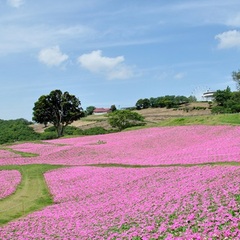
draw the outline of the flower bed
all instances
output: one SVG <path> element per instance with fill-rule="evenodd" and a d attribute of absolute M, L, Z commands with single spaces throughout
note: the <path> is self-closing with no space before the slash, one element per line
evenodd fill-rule
<path fill-rule="evenodd" d="M 85 167 L 75 167 L 50 171 L 44 175 L 54 197 L 55 204 L 1 228 L 0 235 L 1 239 L 44 239 L 126 239 L 179 239 L 224 239 L 236 239 L 240 236 L 239 223 L 239 192 L 240 168 L 232 166 L 208 166 L 200 167 L 196 166 L 188 168 L 179 167 L 161 168 L 107 168 Z"/>
<path fill-rule="evenodd" d="M 149 165 L 172 164 L 194 164 L 214 162 L 223 162 L 240 161 L 240 127 L 226 126 L 185 126 L 181 127 L 170 127 L 154 128 L 125 132 L 111 134 L 64 139 L 50 140 L 45 142 L 51 144 L 22 144 L 11 146 L 16 150 L 37 153 L 41 156 L 30 158 L 25 158 L 21 157 L 17 158 L 0 158 L 0 165 L 15 164 L 46 163 L 52 164 L 79 165 L 105 163 Z"/>
<path fill-rule="evenodd" d="M 15 192 L 16 188 L 21 181 L 21 175 L 19 171 L 15 170 L 4 170 L 0 171 L 0 199 L 4 198 L 10 195 L 14 192 Z"/>

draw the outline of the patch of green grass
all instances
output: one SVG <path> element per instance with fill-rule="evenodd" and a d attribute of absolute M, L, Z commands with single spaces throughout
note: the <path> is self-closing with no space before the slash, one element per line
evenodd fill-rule
<path fill-rule="evenodd" d="M 53 203 L 51 195 L 50 195 L 48 187 L 44 179 L 43 175 L 46 171 L 59 168 L 64 166 L 56 165 L 52 165 L 42 164 L 40 165 L 36 164 L 31 165 L 27 165 L 17 166 L 19 165 L 0 166 L 0 170 L 17 170 L 21 172 L 22 178 L 21 182 L 18 186 L 15 192 L 11 195 L 5 198 L 0 200 L 0 225 L 8 223 L 8 222 L 32 212 L 40 209 Z"/>
<path fill-rule="evenodd" d="M 144 126 L 140 126 L 132 127 L 122 130 L 125 131 L 137 130 L 141 129 L 153 127 L 177 126 L 201 125 L 240 125 L 240 114 L 236 113 L 238 114 L 220 114 L 216 115 L 212 114 L 213 115 L 195 116 L 177 117 L 173 117 L 166 119 L 162 120 L 157 123 L 151 122 L 145 122 L 148 123 Z"/>
<path fill-rule="evenodd" d="M 1 147 L 0 150 L 5 150 L 16 154 L 21 156 L 22 157 L 35 157 L 39 156 L 39 154 L 27 152 L 18 151 L 11 148 L 5 147 Z"/>
<path fill-rule="evenodd" d="M 240 114 L 236 113 L 238 114 L 220 114 L 216 115 L 196 116 L 190 116 L 178 118 L 171 118 L 164 120 L 163 120 L 158 123 L 157 122 L 157 126 L 174 126 L 193 125 L 240 125 Z"/>
<path fill-rule="evenodd" d="M 186 167 L 203 166 L 240 166 L 240 162 L 237 162 L 234 161 L 230 162 L 210 162 L 206 163 L 190 164 L 169 164 L 151 165 L 139 165 L 123 164 L 111 163 L 93 164 L 89 164 L 83 166 L 87 166 L 92 167 L 90 166 L 99 167 L 114 167 L 131 168 L 146 168 L 163 167 Z"/>

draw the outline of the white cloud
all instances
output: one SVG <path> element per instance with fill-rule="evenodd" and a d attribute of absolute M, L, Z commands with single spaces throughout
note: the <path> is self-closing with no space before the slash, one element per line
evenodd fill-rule
<path fill-rule="evenodd" d="M 240 47 L 240 31 L 235 30 L 231 30 L 231 31 L 224 32 L 215 36 L 215 40 L 216 38 L 219 42 L 218 46 L 220 49 L 236 47 Z"/>
<path fill-rule="evenodd" d="M 59 47 L 60 46 L 54 46 L 56 47 L 42 49 L 39 53 L 38 57 L 39 61 L 49 66 L 58 66 L 62 63 L 68 59 L 68 55 L 62 53 Z"/>
<path fill-rule="evenodd" d="M 24 4 L 24 0 L 7 0 L 8 4 L 13 7 L 17 8 Z"/>
<path fill-rule="evenodd" d="M 124 60 L 125 60 L 123 56 L 119 56 L 114 58 L 106 57 L 102 56 L 102 51 L 100 50 L 95 50 L 97 51 L 93 51 L 90 53 L 81 55 L 78 59 L 78 61 L 82 67 L 90 71 L 95 73 L 99 73 L 104 75 L 109 79 L 126 79 L 132 77 L 133 75 L 131 68 L 127 66 L 124 64 Z"/>

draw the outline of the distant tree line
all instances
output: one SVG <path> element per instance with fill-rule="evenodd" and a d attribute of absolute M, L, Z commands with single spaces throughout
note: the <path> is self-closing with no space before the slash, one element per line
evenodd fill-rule
<path fill-rule="evenodd" d="M 181 105 L 184 104 L 188 104 L 186 103 L 197 101 L 196 97 L 192 96 L 188 97 L 184 96 L 166 95 L 165 96 L 155 97 L 157 98 L 152 97 L 148 99 L 149 98 L 140 99 L 137 101 L 135 105 L 138 110 L 142 109 L 151 108 L 165 108 L 163 107 L 170 108 L 177 108 Z"/>
<path fill-rule="evenodd" d="M 59 138 L 56 132 L 56 128 L 54 126 L 45 128 L 44 132 L 43 133 L 39 133 L 35 132 L 32 126 L 31 127 L 32 123 L 25 119 L 7 120 L 1 120 L 0 118 L 0 127 L 1 131 L 0 138 L 0 145 L 3 144 L 7 144 L 17 142 L 25 141 L 46 140 Z M 64 130 L 64 134 L 68 136 L 79 136 L 94 135 L 105 134 L 114 132 L 119 131 L 113 129 L 107 130 L 102 127 L 94 127 L 87 129 L 83 130 L 77 127 L 71 126 L 66 126 Z"/>
<path fill-rule="evenodd" d="M 27 141 L 40 139 L 40 134 L 36 133 L 32 128 L 28 126 L 32 123 L 24 119 L 8 120 L 1 120 L 0 118 L 0 127 L 1 131 L 0 138 L 0 144 L 11 143 L 18 141 Z"/>

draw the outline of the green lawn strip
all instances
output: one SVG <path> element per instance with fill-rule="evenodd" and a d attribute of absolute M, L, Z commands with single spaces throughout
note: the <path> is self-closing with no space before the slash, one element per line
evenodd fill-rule
<path fill-rule="evenodd" d="M 174 117 L 164 120 L 161 121 L 156 124 L 158 126 L 172 126 L 191 125 L 239 125 L 240 123 L 240 114 L 217 114 L 219 115 L 215 115 L 195 116 L 175 117 Z"/>
<path fill-rule="evenodd" d="M 22 176 L 22 180 L 20 184 L 19 184 L 15 193 L 3 199 L 0 199 L 0 226 L 34 211 L 39 210 L 48 205 L 52 204 L 53 202 L 51 195 L 50 195 L 48 187 L 43 176 L 44 172 L 62 167 L 66 167 L 66 166 L 42 164 L 42 165 L 35 164 L 31 165 L 24 165 L 20 166 L 18 165 L 4 166 L 0 166 L 0 170 L 16 170 L 20 171 Z"/>
<path fill-rule="evenodd" d="M 240 166 L 240 162 L 237 162 L 234 161 L 230 162 L 211 162 L 207 163 L 189 164 L 168 164 L 150 165 L 136 165 L 126 164 L 108 163 L 90 164 L 83 165 L 81 166 L 98 167 L 113 167 L 132 168 L 147 168 L 166 167 L 185 167 L 204 166 Z"/>
<path fill-rule="evenodd" d="M 39 156 L 39 154 L 27 152 L 18 151 L 8 147 L 0 147 L 0 150 L 3 150 L 11 152 L 21 156 L 22 157 L 35 157 Z"/>

